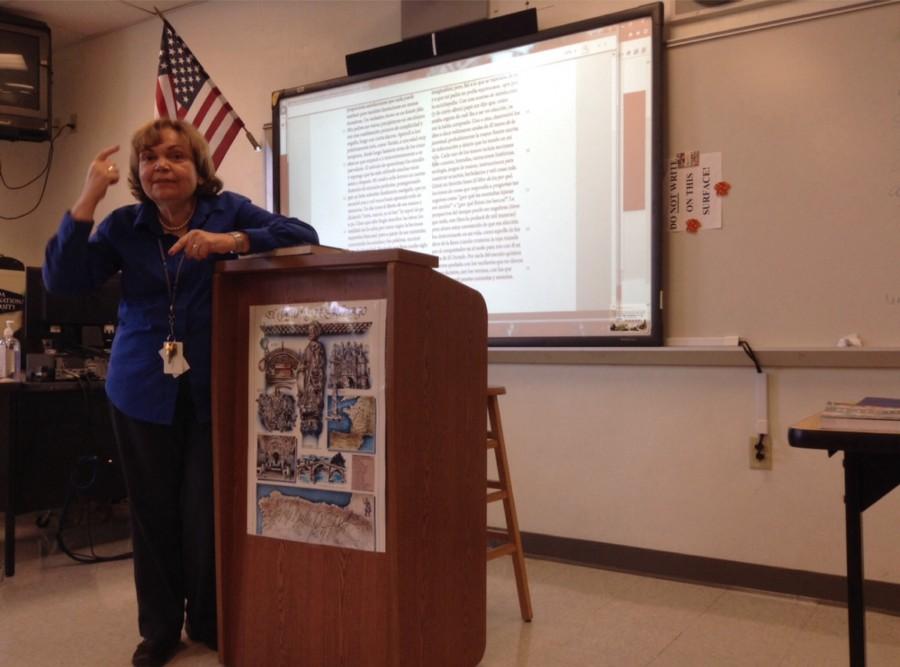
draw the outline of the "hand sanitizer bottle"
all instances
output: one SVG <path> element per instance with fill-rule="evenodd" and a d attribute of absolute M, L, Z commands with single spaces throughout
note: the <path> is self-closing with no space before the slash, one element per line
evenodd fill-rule
<path fill-rule="evenodd" d="M 9 375 L 8 368 L 7 340 L 4 337 L 0 339 L 0 380 L 6 379 Z"/>
<path fill-rule="evenodd" d="M 18 340 L 14 337 L 12 327 L 15 321 L 11 320 L 6 320 L 6 327 L 3 332 L 3 344 L 2 351 L 6 353 L 4 355 L 5 364 L 3 369 L 4 377 L 9 377 L 14 375 L 20 369 L 21 353 L 21 348 Z"/>

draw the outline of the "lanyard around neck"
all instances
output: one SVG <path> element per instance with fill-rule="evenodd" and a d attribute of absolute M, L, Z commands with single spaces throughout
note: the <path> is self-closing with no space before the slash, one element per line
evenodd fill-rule
<path fill-rule="evenodd" d="M 179 277 L 185 256 L 182 252 L 174 277 L 170 278 L 165 252 L 161 240 L 157 238 L 162 265 L 163 274 L 165 279 L 169 301 L 168 321 L 169 325 L 169 333 L 165 341 L 175 341 L 175 304 Z"/>

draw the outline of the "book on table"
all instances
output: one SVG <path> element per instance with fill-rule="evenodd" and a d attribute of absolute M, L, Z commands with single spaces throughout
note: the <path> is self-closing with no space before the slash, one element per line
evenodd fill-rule
<path fill-rule="evenodd" d="M 881 397 L 867 397 L 855 403 L 849 402 L 829 401 L 821 415 L 821 425 L 826 428 L 894 433 L 900 433 L 900 399 Z"/>

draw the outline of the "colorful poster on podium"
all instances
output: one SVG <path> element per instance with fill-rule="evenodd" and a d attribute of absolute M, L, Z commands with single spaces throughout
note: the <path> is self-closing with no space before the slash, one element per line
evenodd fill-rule
<path fill-rule="evenodd" d="M 386 300 L 356 300 L 352 301 L 262 305 L 250 307 L 249 395 L 248 406 L 248 533 L 264 537 L 378 552 L 385 551 L 385 428 L 384 369 Z"/>

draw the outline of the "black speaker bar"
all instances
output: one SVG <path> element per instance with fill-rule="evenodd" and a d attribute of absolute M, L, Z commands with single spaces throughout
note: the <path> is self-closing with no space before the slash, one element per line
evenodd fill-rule
<path fill-rule="evenodd" d="M 351 76 L 375 71 L 430 58 L 435 55 L 433 47 L 432 34 L 425 34 L 398 42 L 346 55 L 345 57 L 347 73 Z"/>
<path fill-rule="evenodd" d="M 532 34 L 538 30 L 537 9 L 531 8 L 522 11 L 469 23 L 410 38 L 391 44 L 346 55 L 345 60 L 348 75 L 353 76 L 404 65 L 434 57 L 450 54 Z"/>

